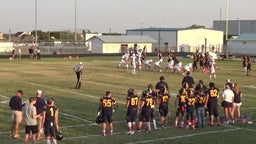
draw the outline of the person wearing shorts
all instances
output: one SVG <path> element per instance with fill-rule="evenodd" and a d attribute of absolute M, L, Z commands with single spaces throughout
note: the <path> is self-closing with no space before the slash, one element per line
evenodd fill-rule
<path fill-rule="evenodd" d="M 59 129 L 58 122 L 58 109 L 55 105 L 54 99 L 53 98 L 49 98 L 48 100 L 47 98 L 47 105 L 44 109 L 43 113 L 43 117 L 42 124 L 44 125 L 44 129 L 46 141 L 46 144 L 55 144 L 57 143 L 56 138 L 56 133 Z"/>
<path fill-rule="evenodd" d="M 240 108 L 242 104 L 242 97 L 243 95 L 241 91 L 240 92 L 240 88 L 238 84 L 236 83 L 235 82 L 233 91 L 234 93 L 234 106 L 232 110 L 233 117 L 234 115 L 235 109 L 237 112 L 237 119 L 240 119 L 241 117 L 241 113 Z"/>
<path fill-rule="evenodd" d="M 101 111 L 102 115 L 102 121 L 103 119 L 102 126 L 102 136 L 106 136 L 106 130 L 107 124 L 109 125 L 110 133 L 110 135 L 113 135 L 113 128 L 112 115 L 113 113 L 116 109 L 117 108 L 116 101 L 112 96 L 112 93 L 110 91 L 106 91 L 106 95 L 105 96 L 100 98 L 99 106 L 98 111 L 98 117 Z"/>
<path fill-rule="evenodd" d="M 130 88 L 127 93 L 128 93 L 127 95 L 126 104 L 127 112 L 126 117 L 128 128 L 128 132 L 126 133 L 131 135 L 134 134 L 135 124 L 138 111 L 139 103 L 139 99 L 138 95 L 135 95 L 134 93 L 134 89 Z"/>
<path fill-rule="evenodd" d="M 44 99 L 42 98 L 43 94 L 42 90 L 37 90 L 36 95 L 37 95 L 36 98 L 36 103 L 34 105 L 36 108 L 37 114 L 40 115 L 37 119 L 38 125 L 39 134 L 38 132 L 37 138 L 40 139 L 41 135 L 41 132 L 40 131 L 44 130 L 43 129 L 42 121 L 43 115 L 43 111 L 45 106 L 46 108 L 46 104 Z"/>
<path fill-rule="evenodd" d="M 41 115 L 37 115 L 36 108 L 34 105 L 36 102 L 36 98 L 34 97 L 30 97 L 29 100 L 29 104 L 26 104 L 23 109 L 23 113 L 24 121 L 26 126 L 25 127 L 25 137 L 24 144 L 27 144 L 29 139 L 29 136 L 32 132 L 32 138 L 33 144 L 36 144 L 36 134 L 38 133 L 37 120 L 37 118 Z"/>
<path fill-rule="evenodd" d="M 214 86 L 216 85 L 212 82 L 210 82 L 209 85 L 209 89 L 207 93 L 205 105 L 205 107 L 208 111 L 209 112 L 210 126 L 213 126 L 214 125 L 213 120 L 215 116 L 216 119 L 219 127 L 221 125 L 219 117 L 218 108 L 218 103 L 219 89 Z"/>
<path fill-rule="evenodd" d="M 141 111 L 139 121 L 138 128 L 138 132 L 140 132 L 142 127 L 142 124 L 145 120 L 146 124 L 146 132 L 150 131 L 151 130 L 150 126 L 151 110 L 151 106 L 155 104 L 153 104 L 154 101 L 152 95 L 149 95 L 149 92 L 146 90 L 145 89 L 142 93 L 142 99 L 141 97 L 140 107 Z"/>
<path fill-rule="evenodd" d="M 230 88 L 228 84 L 227 86 L 226 84 L 225 89 L 222 95 L 222 107 L 224 108 L 224 112 L 226 120 L 227 125 L 229 122 L 229 116 L 231 120 L 234 123 L 233 113 L 232 112 L 234 101 L 234 94 L 232 90 Z"/>
<path fill-rule="evenodd" d="M 22 100 L 21 98 L 23 94 L 22 90 L 19 90 L 17 91 L 15 96 L 11 97 L 9 104 L 10 109 L 11 107 L 12 113 L 12 122 L 11 131 L 11 135 L 13 138 L 17 138 L 21 136 L 18 134 L 19 128 L 19 126 L 22 120 Z"/>

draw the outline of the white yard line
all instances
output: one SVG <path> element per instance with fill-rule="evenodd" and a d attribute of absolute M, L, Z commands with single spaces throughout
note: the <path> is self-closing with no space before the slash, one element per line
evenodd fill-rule
<path fill-rule="evenodd" d="M 6 104 L 9 103 L 9 100 L 3 100 L 5 101 L 1 101 L 0 103 Z"/>
<path fill-rule="evenodd" d="M 89 120 L 81 118 L 77 116 L 66 113 L 63 113 L 61 112 L 59 113 L 65 116 L 70 117 L 74 119 L 83 121 L 89 123 L 94 123 Z"/>
<path fill-rule="evenodd" d="M 0 95 L 0 97 L 6 98 L 10 98 L 9 97 L 2 95 Z"/>
<path fill-rule="evenodd" d="M 168 137 L 156 139 L 142 141 L 130 142 L 126 144 L 138 144 L 152 142 L 157 142 L 166 140 L 170 140 L 177 139 L 186 138 L 190 137 L 203 135 L 217 133 L 227 132 L 240 130 L 240 128 L 236 128 L 232 129 L 228 129 L 224 130 L 212 131 L 197 133 L 190 134 L 186 135 L 182 135 L 178 136 Z"/>

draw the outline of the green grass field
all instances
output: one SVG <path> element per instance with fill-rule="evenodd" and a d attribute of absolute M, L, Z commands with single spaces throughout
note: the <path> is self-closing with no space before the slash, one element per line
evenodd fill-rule
<path fill-rule="evenodd" d="M 153 130 L 148 133 L 143 132 L 132 135 L 126 135 L 127 127 L 125 120 L 126 110 L 124 106 L 126 97 L 126 93 L 129 88 L 134 88 L 137 93 L 141 93 L 146 87 L 150 83 L 154 85 L 158 82 L 161 75 L 164 75 L 169 86 L 172 94 L 176 94 L 181 86 L 182 74 L 174 74 L 163 72 L 158 72 L 141 70 L 134 76 L 122 69 L 118 69 L 119 57 L 99 57 L 82 57 L 77 60 L 65 60 L 62 58 L 44 58 L 40 61 L 25 59 L 10 61 L 6 59 L 0 59 L 0 103 L 0 144 L 18 144 L 23 143 L 24 135 L 24 126 L 22 125 L 20 129 L 22 136 L 20 139 L 14 139 L 10 137 L 11 113 L 8 104 L 11 96 L 15 95 L 16 90 L 22 89 L 24 93 L 23 99 L 24 103 L 31 96 L 35 96 L 36 90 L 41 89 L 44 93 L 44 99 L 55 97 L 55 102 L 59 109 L 59 120 L 61 129 L 64 135 L 64 140 L 58 143 L 65 144 L 86 144 L 99 143 L 103 144 L 122 143 L 166 143 L 191 144 L 195 143 L 200 144 L 206 143 L 210 144 L 245 143 L 255 143 L 255 113 L 256 109 L 255 104 L 255 76 L 247 77 L 245 72 L 242 71 L 242 61 L 238 59 L 219 61 L 217 63 L 217 79 L 212 80 L 218 88 L 222 89 L 226 79 L 229 78 L 234 82 L 239 83 L 244 96 L 242 108 L 242 115 L 247 115 L 252 117 L 253 124 L 241 124 L 223 125 L 219 127 L 207 127 L 187 131 L 180 128 L 173 128 L 173 124 L 175 108 L 174 105 L 175 95 L 172 95 L 170 102 L 170 113 L 168 127 L 164 129 Z M 114 126 L 114 136 L 101 137 L 101 125 L 94 124 L 97 113 L 99 97 L 104 96 L 106 90 L 111 90 L 113 97 L 118 101 L 119 109 L 113 114 Z M 82 88 L 79 90 L 74 89 L 76 78 L 73 68 L 80 60 L 84 63 L 85 69 L 82 81 Z M 197 83 L 201 78 L 207 86 L 210 81 L 208 74 L 204 74 L 200 72 L 196 72 L 192 75 Z M 184 63 L 192 62 L 192 59 L 184 58 L 180 60 Z M 37 143 L 45 143 L 44 139 L 40 139 Z M 223 115 L 223 111 L 220 107 L 220 115 Z M 156 110 L 157 121 L 158 119 L 158 110 Z M 254 64 L 253 65 L 253 71 L 255 71 Z"/>

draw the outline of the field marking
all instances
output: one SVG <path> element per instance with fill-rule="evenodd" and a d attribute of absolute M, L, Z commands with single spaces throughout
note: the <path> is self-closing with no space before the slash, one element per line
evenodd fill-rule
<path fill-rule="evenodd" d="M 5 101 L 1 101 L 0 103 L 5 104 L 9 103 L 9 100 L 3 100 Z"/>
<path fill-rule="evenodd" d="M 0 97 L 6 98 L 10 98 L 8 96 L 0 95 Z"/>
<path fill-rule="evenodd" d="M 44 87 L 46 88 L 60 91 L 70 93 L 84 96 L 95 99 L 95 100 L 99 100 L 100 97 L 94 96 L 87 94 L 76 92 L 71 91 L 69 90 L 57 88 L 55 86 L 55 88 L 48 85 L 45 85 L 37 83 L 24 81 L 19 81 L 23 83 L 32 85 L 37 86 Z M 125 105 L 125 102 L 120 102 L 120 101 L 117 103 Z M 4 78 L 4 80 L 5 80 L 14 81 L 11 79 Z M 100 85 L 104 85 L 106 86 L 108 85 L 102 84 Z M 93 83 L 96 84 L 101 84 L 99 83 Z M 114 85 L 111 87 L 115 87 Z M 3 79 L 2 77 L 1 79 Z"/>
<path fill-rule="evenodd" d="M 74 119 L 83 121 L 89 123 L 93 123 L 91 121 L 81 118 L 77 116 L 66 113 L 61 112 L 59 113 L 65 116 L 70 117 Z"/>
<path fill-rule="evenodd" d="M 242 87 L 250 88 L 255 89 L 256 89 L 256 86 L 254 85 L 242 85 Z"/>
<path fill-rule="evenodd" d="M 170 140 L 177 139 L 186 138 L 190 137 L 203 135 L 216 133 L 227 132 L 239 130 L 242 128 L 236 128 L 232 129 L 221 130 L 206 132 L 196 133 L 185 135 L 176 136 L 163 138 L 157 139 L 147 140 L 143 141 L 139 141 L 126 143 L 127 144 L 136 144 L 143 143 L 154 142 L 158 141 L 157 142 L 165 140 Z"/>

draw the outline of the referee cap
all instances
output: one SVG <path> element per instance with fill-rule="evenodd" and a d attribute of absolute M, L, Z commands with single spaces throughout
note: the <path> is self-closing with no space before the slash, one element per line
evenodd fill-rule
<path fill-rule="evenodd" d="M 82 65 L 84 63 L 81 62 L 78 64 Z"/>

